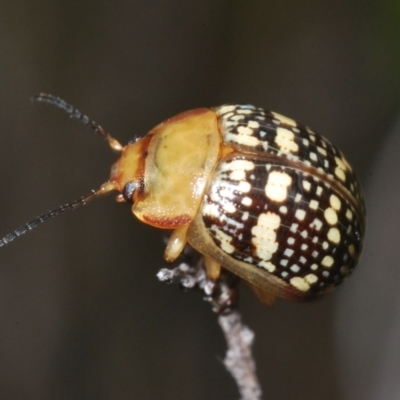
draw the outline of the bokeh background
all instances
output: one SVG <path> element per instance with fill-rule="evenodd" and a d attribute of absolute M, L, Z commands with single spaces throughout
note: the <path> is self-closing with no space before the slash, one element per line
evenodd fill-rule
<path fill-rule="evenodd" d="M 366 192 L 368 211 L 368 231 L 362 260 L 352 279 L 325 299 L 308 305 L 280 301 L 268 310 L 244 287 L 240 306 L 246 323 L 256 332 L 254 351 L 265 400 L 296 400 L 400 399 L 400 184 L 400 2 L 386 0 L 268 1 L 191 0 L 149 1 L 4 0 L 0 2 L 0 231 L 5 234 L 42 212 L 80 197 L 107 180 L 115 155 L 91 131 L 54 108 L 30 103 L 29 98 L 42 90 L 61 96 L 99 122 L 123 143 L 180 111 L 202 106 L 214 106 L 229 102 L 250 103 L 288 115 L 320 131 L 341 148 L 358 172 Z M 232 399 L 239 398 L 234 382 L 222 366 L 225 344 L 215 318 L 199 293 L 186 293 L 158 282 L 155 275 L 163 265 L 163 233 L 135 221 L 127 205 L 117 205 L 111 195 L 45 225 L 0 251 L 0 400 L 95 399 Z"/>

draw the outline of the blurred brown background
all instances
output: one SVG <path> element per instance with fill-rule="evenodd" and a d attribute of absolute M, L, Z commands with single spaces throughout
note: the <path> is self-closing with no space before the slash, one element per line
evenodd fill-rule
<path fill-rule="evenodd" d="M 95 119 L 125 144 L 133 135 L 141 135 L 166 118 L 187 109 L 233 102 L 250 103 L 294 117 L 324 134 L 343 150 L 358 172 L 367 194 L 368 231 L 363 258 L 353 278 L 335 293 L 318 302 L 306 305 L 280 301 L 271 309 L 263 308 L 245 287 L 240 302 L 245 322 L 257 333 L 254 350 L 265 400 L 296 400 L 400 399 L 400 232 L 400 121 L 396 123 L 400 102 L 400 3 L 386 0 L 364 1 L 227 1 L 103 1 L 21 0 L 0 2 L 0 177 L 2 184 L 0 200 L 0 230 L 3 235 L 42 212 L 88 193 L 106 180 L 115 155 L 91 131 L 57 110 L 28 102 L 31 95 L 43 91 L 58 94 Z M 85 208 L 48 223 L 0 251 L 0 400 L 95 399 L 238 399 L 235 384 L 221 364 L 226 345 L 215 319 L 199 293 L 186 294 L 158 282 L 154 274 L 164 266 L 162 232 L 136 222 L 127 206 L 115 204 L 113 196 L 98 199 Z"/>

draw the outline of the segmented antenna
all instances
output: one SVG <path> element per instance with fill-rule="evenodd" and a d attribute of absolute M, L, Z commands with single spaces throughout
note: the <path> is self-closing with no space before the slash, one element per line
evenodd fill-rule
<path fill-rule="evenodd" d="M 74 118 L 81 122 L 85 125 L 93 129 L 95 133 L 101 136 L 107 140 L 111 148 L 117 151 L 122 151 L 123 147 L 120 143 L 107 132 L 98 124 L 93 120 L 62 99 L 58 97 L 49 94 L 41 93 L 40 94 L 33 96 L 32 100 L 36 102 L 43 102 L 57 107 L 63 110 L 73 118 Z"/>
<path fill-rule="evenodd" d="M 0 241 L 0 248 L 8 244 L 20 236 L 30 231 L 47 220 L 55 217 L 62 214 L 67 211 L 72 211 L 81 206 L 86 205 L 88 201 L 100 194 L 101 188 L 98 192 L 93 190 L 91 194 L 70 203 L 65 204 L 53 210 L 51 210 L 39 216 L 17 229 L 3 237 Z"/>
<path fill-rule="evenodd" d="M 98 195 L 106 193 L 115 189 L 113 182 L 106 182 L 96 191 L 93 190 L 92 193 L 75 201 L 63 205 L 53 210 L 51 210 L 41 215 L 0 239 L 0 249 L 22 235 L 30 231 L 49 219 L 62 214 L 67 211 L 72 211 L 81 206 L 85 205 L 89 201 Z M 74 118 L 93 129 L 98 134 L 107 140 L 111 148 L 117 151 L 121 151 L 124 147 L 99 125 L 88 117 L 62 99 L 52 95 L 42 93 L 31 98 L 34 101 L 47 103 L 55 106 L 63 110 L 73 118 Z"/>

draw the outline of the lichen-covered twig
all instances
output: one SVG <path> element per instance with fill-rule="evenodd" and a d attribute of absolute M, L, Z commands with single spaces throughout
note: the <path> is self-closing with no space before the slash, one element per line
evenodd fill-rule
<path fill-rule="evenodd" d="M 204 292 L 206 300 L 212 304 L 213 310 L 218 316 L 218 320 L 224 334 L 228 347 L 224 362 L 225 367 L 236 381 L 242 400 L 260 400 L 262 395 L 261 388 L 256 375 L 256 366 L 251 349 L 254 337 L 254 333 L 246 326 L 242 322 L 241 314 L 238 310 L 238 287 L 239 281 L 236 276 L 226 271 L 222 272 L 220 278 L 215 282 L 208 279 L 201 260 L 196 260 L 193 264 L 184 262 L 172 269 L 162 269 L 158 272 L 157 276 L 160 281 L 171 283 L 177 283 L 186 289 L 199 288 Z"/>

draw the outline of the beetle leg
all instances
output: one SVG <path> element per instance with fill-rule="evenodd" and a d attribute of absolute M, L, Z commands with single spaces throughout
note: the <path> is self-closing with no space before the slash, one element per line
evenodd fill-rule
<path fill-rule="evenodd" d="M 265 289 L 255 285 L 249 282 L 246 282 L 248 285 L 256 295 L 258 298 L 264 305 L 269 306 L 273 305 L 275 302 L 275 296 Z"/>
<path fill-rule="evenodd" d="M 204 265 L 207 273 L 207 277 L 211 280 L 215 281 L 219 278 L 221 269 L 221 265 L 219 263 L 212 259 L 206 256 L 204 256 Z"/>
<path fill-rule="evenodd" d="M 185 227 L 178 228 L 173 231 L 168 241 L 166 249 L 165 248 L 164 259 L 168 262 L 172 262 L 180 255 L 184 248 L 187 242 L 187 232 L 188 226 L 183 226 Z"/>

